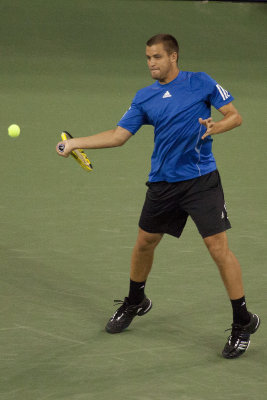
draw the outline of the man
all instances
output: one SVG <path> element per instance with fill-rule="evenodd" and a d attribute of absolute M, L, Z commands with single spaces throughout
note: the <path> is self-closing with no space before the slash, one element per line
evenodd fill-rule
<path fill-rule="evenodd" d="M 121 146 L 133 136 L 143 124 L 153 125 L 155 129 L 155 144 L 151 162 L 147 193 L 140 219 L 138 236 L 132 255 L 130 274 L 130 284 L 129 295 L 122 301 L 118 301 L 119 308 L 106 324 L 106 331 L 110 333 L 119 333 L 128 327 L 134 317 L 146 314 L 152 307 L 151 299 L 147 298 L 144 291 L 147 278 L 152 267 L 154 251 L 165 233 L 180 237 L 189 215 L 195 223 L 211 255 L 218 267 L 233 308 L 233 318 L 232 331 L 222 353 L 224 358 L 236 358 L 245 352 L 250 342 L 250 334 L 255 333 L 260 323 L 260 317 L 247 311 L 242 281 L 240 264 L 228 246 L 226 232 L 231 226 L 227 216 L 222 186 L 214 157 L 211 151 L 212 143 L 211 135 L 219 134 L 230 130 L 240 125 L 243 120 L 232 103 L 233 96 L 205 73 L 196 73 L 180 71 L 178 67 L 179 48 L 176 39 L 172 35 L 158 34 L 148 40 L 146 48 L 147 64 L 155 83 L 138 91 L 129 109 L 122 118 L 115 129 L 103 132 L 89 137 L 73 139 L 65 143 L 65 152 L 60 152 L 57 145 L 58 154 L 67 157 L 72 150 L 78 148 L 93 149 Z M 223 115 L 219 122 L 214 122 L 211 116 L 211 104 Z"/>

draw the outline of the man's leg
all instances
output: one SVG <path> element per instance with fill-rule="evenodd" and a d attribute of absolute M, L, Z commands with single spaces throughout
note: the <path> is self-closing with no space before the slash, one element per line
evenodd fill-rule
<path fill-rule="evenodd" d="M 223 232 L 218 234 L 204 238 L 204 241 L 213 259 L 217 265 L 226 289 L 231 300 L 239 299 L 244 296 L 244 291 L 243 287 L 242 278 L 241 268 L 239 263 L 235 256 L 231 251 L 228 246 L 228 242 L 226 232 Z"/>
<path fill-rule="evenodd" d="M 255 333 L 259 326 L 260 320 L 258 316 L 247 311 L 242 280 L 241 266 L 235 256 L 228 247 L 228 243 L 226 233 L 223 232 L 203 239 L 211 255 L 218 267 L 224 284 L 232 304 L 233 310 L 233 322 L 231 335 L 228 340 L 224 348 L 222 353 L 224 357 L 229 359 L 238 357 L 246 351 L 250 342 L 250 334 Z"/>
<path fill-rule="evenodd" d="M 130 304 L 140 304 L 145 297 L 145 287 L 146 281 L 152 267 L 154 256 L 154 252 L 156 247 L 162 238 L 163 234 L 153 233 L 149 233 L 139 228 L 137 240 L 133 250 L 131 262 L 130 275 L 130 285 L 128 299 Z"/>
<path fill-rule="evenodd" d="M 149 233 L 139 228 L 137 240 L 133 250 L 131 263 L 130 276 L 130 286 L 129 295 L 124 300 L 117 303 L 121 305 L 112 317 L 111 317 L 106 326 L 106 331 L 110 333 L 119 333 L 128 327 L 136 315 L 142 316 L 150 310 L 152 306 L 151 300 L 146 297 L 144 293 L 146 281 L 152 267 L 154 255 L 154 251 L 164 234 L 159 234 Z"/>
<path fill-rule="evenodd" d="M 140 228 L 139 228 L 137 240 L 133 250 L 131 262 L 130 277 L 131 281 L 139 282 L 146 281 L 152 267 L 154 255 L 154 251 L 164 234 L 156 233 L 150 233 L 146 232 Z"/>

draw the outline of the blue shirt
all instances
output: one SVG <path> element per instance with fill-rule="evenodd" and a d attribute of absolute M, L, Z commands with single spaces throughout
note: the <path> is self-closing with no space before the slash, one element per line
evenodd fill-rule
<path fill-rule="evenodd" d="M 155 182 L 159 181 L 176 182 L 191 179 L 209 173 L 216 169 L 216 162 L 212 152 L 212 139 L 210 135 L 204 140 L 200 139 L 207 129 L 197 121 L 200 117 L 207 120 L 211 115 L 211 105 L 218 109 L 232 101 L 233 97 L 205 72 L 190 72 L 180 71 L 177 77 L 168 84 L 161 84 L 157 81 L 151 85 L 140 90 L 136 94 L 129 109 L 117 124 L 126 129 L 134 135 L 142 125 L 154 125 L 154 149 L 151 160 L 151 170 L 149 176 L 149 182 Z"/>

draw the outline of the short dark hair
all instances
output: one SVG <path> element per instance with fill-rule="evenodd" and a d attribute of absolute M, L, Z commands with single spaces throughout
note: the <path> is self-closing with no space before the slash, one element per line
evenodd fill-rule
<path fill-rule="evenodd" d="M 172 35 L 168 34 L 157 34 L 150 38 L 146 43 L 146 45 L 150 47 L 153 45 L 161 43 L 163 44 L 165 50 L 169 55 L 176 51 L 177 55 L 177 60 L 178 62 L 179 50 L 179 46 L 177 41 Z"/>

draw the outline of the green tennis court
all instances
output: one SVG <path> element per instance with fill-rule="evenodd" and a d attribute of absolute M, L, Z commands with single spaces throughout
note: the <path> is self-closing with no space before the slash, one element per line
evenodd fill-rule
<path fill-rule="evenodd" d="M 0 400 L 236 400 L 247 399 L 264 400 L 266 396 L 266 277 L 267 191 L 266 178 L 267 14 L 267 4 L 187 1 L 41 0 L 0 0 L 0 42 L 1 222 L 1 253 Z M 181 240 L 166 236 L 158 248 L 153 269 L 146 290 L 153 303 L 152 311 L 142 318 L 136 318 L 130 328 L 120 335 L 110 335 L 104 332 L 105 324 L 114 311 L 113 300 L 127 296 L 131 250 L 137 234 L 137 225 L 144 198 L 153 144 L 153 127 L 144 127 L 122 148 L 87 151 L 95 170 L 87 174 L 71 159 L 59 158 L 54 150 L 62 130 L 68 130 L 75 136 L 84 136 L 113 128 L 129 106 L 136 90 L 151 83 L 144 52 L 146 39 L 159 32 L 169 33 L 177 37 L 180 45 L 180 69 L 207 72 L 235 96 L 235 105 L 243 117 L 243 126 L 215 138 L 214 150 L 224 187 L 232 229 L 229 233 L 231 247 L 242 264 L 248 307 L 262 317 L 262 327 L 252 339 L 248 352 L 238 360 L 224 360 L 221 354 L 231 322 L 231 307 L 217 271 L 193 223 L 189 221 Z M 21 134 L 16 140 L 7 136 L 7 128 L 12 122 L 21 126 Z M 221 117 L 214 111 L 214 119 Z"/>

